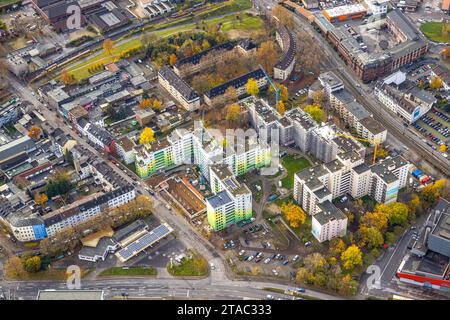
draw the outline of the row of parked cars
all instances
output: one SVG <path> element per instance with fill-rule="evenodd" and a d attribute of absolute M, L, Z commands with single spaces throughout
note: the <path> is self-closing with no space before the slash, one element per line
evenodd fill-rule
<path fill-rule="evenodd" d="M 281 265 L 286 265 L 289 263 L 289 259 L 286 256 L 279 253 L 275 253 L 267 257 L 266 258 L 263 252 L 257 252 L 253 254 L 247 255 L 245 250 L 240 250 L 239 255 L 241 258 L 242 256 L 244 261 L 253 261 L 256 263 L 263 261 L 264 264 L 268 264 L 272 261 L 279 261 L 283 264 Z M 299 260 L 299 256 L 297 255 L 292 258 L 291 262 L 295 263 L 295 262 Z"/>
<path fill-rule="evenodd" d="M 422 121 L 426 124 L 440 133 L 446 138 L 450 136 L 450 129 L 446 126 L 432 118 L 426 115 L 425 114 L 422 118 Z"/>

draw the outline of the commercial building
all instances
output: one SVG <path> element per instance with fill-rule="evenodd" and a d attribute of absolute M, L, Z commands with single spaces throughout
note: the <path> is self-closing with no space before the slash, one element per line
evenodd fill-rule
<path fill-rule="evenodd" d="M 95 28 L 99 32 L 103 34 L 117 29 L 127 25 L 131 23 L 131 21 L 128 17 L 126 13 L 124 12 L 111 1 L 106 2 L 101 4 L 100 8 L 92 11 L 87 17 L 89 24 Z"/>
<path fill-rule="evenodd" d="M 302 2 L 305 8 L 309 10 L 314 9 L 318 9 L 319 7 L 319 1 L 317 0 L 302 0 Z"/>
<path fill-rule="evenodd" d="M 205 103 L 210 106 L 221 103 L 226 103 L 226 98 L 227 98 L 225 94 L 228 88 L 234 88 L 238 97 L 242 97 L 247 95 L 247 91 L 246 86 L 249 79 L 253 79 L 256 80 L 259 89 L 265 88 L 268 84 L 268 81 L 263 71 L 258 68 L 258 69 L 236 78 L 228 81 L 220 85 L 213 88 L 205 93 L 204 98 Z"/>
<path fill-rule="evenodd" d="M 122 263 L 127 261 L 136 256 L 143 251 L 148 248 L 154 245 L 173 232 L 173 228 L 166 223 L 163 223 L 150 231 L 147 230 L 147 228 L 141 230 L 128 236 L 119 241 L 121 248 L 115 255 Z"/>
<path fill-rule="evenodd" d="M 393 47 L 378 53 L 368 53 L 357 39 L 357 35 L 353 28 L 344 26 L 334 26 L 324 17 L 319 14 L 314 16 L 314 24 L 323 31 L 326 38 L 340 55 L 347 64 L 363 82 L 369 82 L 385 76 L 405 65 L 416 60 L 425 55 L 428 49 L 428 44 L 422 35 L 401 11 L 395 9 L 386 14 L 386 22 L 387 28 L 398 43 Z"/>
<path fill-rule="evenodd" d="M 142 0 L 138 1 L 138 3 L 143 10 L 143 13 L 148 17 L 152 19 L 157 17 L 166 15 L 174 10 L 174 8 L 170 3 L 170 1 L 156 0 Z"/>
<path fill-rule="evenodd" d="M 277 63 L 274 68 L 274 78 L 279 79 L 283 81 L 287 79 L 294 69 L 295 64 L 296 60 L 297 48 L 297 41 L 294 34 L 285 26 L 281 26 L 276 32 L 276 37 L 277 41 L 283 52 L 283 53 L 280 59 Z"/>
<path fill-rule="evenodd" d="M 48 23 L 52 25 L 55 29 L 59 31 L 63 31 L 68 30 L 67 22 L 69 17 L 74 13 L 73 10 L 69 10 L 69 8 L 75 6 L 81 9 L 77 1 L 73 0 L 31 0 L 32 5 L 36 12 Z M 82 27 L 86 21 L 84 14 L 80 18 Z"/>
<path fill-rule="evenodd" d="M 389 0 L 365 0 L 365 3 L 368 8 L 368 12 L 373 14 L 374 16 L 387 14 L 388 9 L 389 5 Z"/>
<path fill-rule="evenodd" d="M 95 246 L 86 246 L 85 244 L 79 252 L 78 257 L 80 260 L 94 262 L 100 261 L 105 261 L 109 253 L 113 253 L 119 248 L 118 244 L 114 242 L 111 238 L 107 237 L 102 237 Z"/>
<path fill-rule="evenodd" d="M 408 89 L 393 85 L 384 81 L 378 84 L 377 85 L 374 90 L 374 94 L 384 107 L 401 118 L 405 122 L 409 124 L 413 123 L 419 119 L 429 111 L 436 102 L 437 100 L 433 95 L 426 91 L 413 86 Z"/>
<path fill-rule="evenodd" d="M 423 227 L 420 231 L 418 240 L 414 240 L 409 246 L 410 250 L 401 263 L 396 274 L 400 281 L 405 283 L 447 292 L 450 292 L 450 202 L 441 198 L 436 205 L 431 211 L 429 216 Z"/>
<path fill-rule="evenodd" d="M 363 17 L 367 14 L 367 9 L 363 5 L 359 4 L 348 5 L 340 6 L 329 9 L 323 10 L 323 14 L 331 23 L 341 21 L 361 19 Z"/>
<path fill-rule="evenodd" d="M 20 138 L 0 146 L 0 169 L 5 169 L 9 168 L 16 163 L 24 159 L 28 158 L 28 153 L 32 152 L 32 151 L 36 150 L 36 143 L 32 139 L 27 136 L 24 136 Z"/>
<path fill-rule="evenodd" d="M 158 78 L 160 85 L 164 87 L 185 109 L 189 111 L 193 111 L 197 110 L 200 106 L 200 98 L 198 94 L 182 79 L 170 68 L 167 66 L 163 66 L 160 70 L 158 74 Z"/>

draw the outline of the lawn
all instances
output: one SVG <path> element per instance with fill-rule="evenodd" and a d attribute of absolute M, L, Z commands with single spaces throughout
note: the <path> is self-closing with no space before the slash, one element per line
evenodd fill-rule
<path fill-rule="evenodd" d="M 66 269 L 48 268 L 50 269 L 42 270 L 36 273 L 31 273 L 25 272 L 19 276 L 15 277 L 8 277 L 4 276 L 9 280 L 30 281 L 56 280 L 63 280 L 67 279 Z M 91 270 L 87 269 L 81 269 L 81 278 L 85 277 Z"/>
<path fill-rule="evenodd" d="M 447 33 L 443 32 L 443 28 L 444 26 L 442 22 L 428 22 L 426 23 L 425 23 L 420 26 L 420 30 L 431 40 L 435 42 L 444 43 L 450 42 L 450 37 L 447 29 Z"/>
<path fill-rule="evenodd" d="M 223 14 L 235 12 L 241 10 L 247 9 L 251 7 L 251 2 L 247 0 L 236 0 L 227 4 L 227 9 L 223 12 L 216 12 L 216 14 L 210 14 L 213 12 L 208 12 L 208 14 L 200 18 L 210 18 L 205 21 L 208 25 L 222 23 L 222 31 L 226 33 L 232 30 L 252 31 L 260 29 L 263 25 L 263 21 L 258 17 L 244 15 L 241 21 L 236 21 L 235 15 L 216 17 L 219 14 Z M 107 64 L 118 60 L 121 53 L 128 50 L 141 47 L 141 39 L 138 37 L 127 41 L 123 41 L 119 44 L 115 46 L 111 54 L 106 53 L 101 49 L 100 53 L 80 63 L 68 68 L 68 72 L 74 75 L 76 81 L 80 81 L 91 76 L 96 73 L 90 73 L 87 69 L 100 64 Z M 159 37 L 164 38 L 182 32 L 197 31 L 201 32 L 203 30 L 196 30 L 196 26 L 192 19 L 185 19 L 181 21 L 161 24 L 153 26 L 153 33 Z"/>
<path fill-rule="evenodd" d="M 199 255 L 194 253 L 191 258 L 183 258 L 180 264 L 176 265 L 174 262 L 173 266 L 167 265 L 167 269 L 170 274 L 174 276 L 206 276 L 208 273 L 208 268 L 207 261 L 203 257 Z"/>
<path fill-rule="evenodd" d="M 282 163 L 283 167 L 287 170 L 287 175 L 286 177 L 282 179 L 282 183 L 283 187 L 289 189 L 293 189 L 294 181 L 294 174 L 310 166 L 309 162 L 306 158 L 302 157 L 301 158 L 297 158 L 293 155 L 288 155 L 283 158 L 282 159 Z"/>
<path fill-rule="evenodd" d="M 78 82 L 93 75 L 87 70 L 90 68 L 101 63 L 105 65 L 113 62 L 117 60 L 122 52 L 132 49 L 139 48 L 141 47 L 141 43 L 140 38 L 136 38 L 129 41 L 127 41 L 115 46 L 110 54 L 103 51 L 99 54 L 78 64 L 75 66 L 68 69 L 69 73 L 74 75 L 75 78 Z"/>
<path fill-rule="evenodd" d="M 252 31 L 260 29 L 263 25 L 263 21 L 258 17 L 248 16 L 244 16 L 242 20 L 243 21 L 239 21 L 233 16 L 229 16 L 226 20 L 222 22 L 221 30 L 226 33 L 232 30 Z"/>
<path fill-rule="evenodd" d="M 130 267 L 126 268 L 120 267 L 112 267 L 101 272 L 99 276 L 156 276 L 157 272 L 156 268 L 150 267 Z"/>

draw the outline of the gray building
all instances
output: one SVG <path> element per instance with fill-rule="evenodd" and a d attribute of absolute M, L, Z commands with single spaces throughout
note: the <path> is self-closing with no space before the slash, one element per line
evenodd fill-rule
<path fill-rule="evenodd" d="M 434 209 L 435 220 L 437 221 L 430 233 L 428 239 L 428 248 L 433 251 L 441 254 L 450 258 L 450 202 L 444 199 L 440 199 L 438 203 Z"/>

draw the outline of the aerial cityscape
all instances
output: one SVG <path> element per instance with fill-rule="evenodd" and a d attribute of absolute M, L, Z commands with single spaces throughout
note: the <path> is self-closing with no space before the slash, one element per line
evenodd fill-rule
<path fill-rule="evenodd" d="M 203 300 L 383 300 L 450 300 L 450 0 L 0 0 L 0 303 L 13 300 Z"/>

